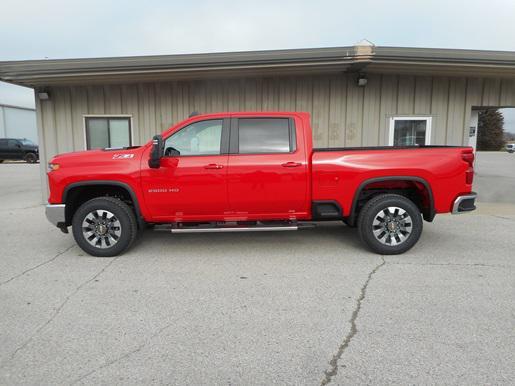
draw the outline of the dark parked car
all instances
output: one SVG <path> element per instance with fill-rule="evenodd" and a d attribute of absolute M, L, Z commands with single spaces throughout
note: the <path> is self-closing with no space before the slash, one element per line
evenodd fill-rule
<path fill-rule="evenodd" d="M 6 138 L 2 138 L 0 141 L 0 163 L 6 160 L 23 160 L 29 163 L 34 163 L 38 161 L 39 157 L 39 151 L 38 146 L 31 141 L 27 139 Z"/>

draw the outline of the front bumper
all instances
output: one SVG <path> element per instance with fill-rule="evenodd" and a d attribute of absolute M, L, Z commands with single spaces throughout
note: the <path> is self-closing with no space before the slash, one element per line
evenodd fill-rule
<path fill-rule="evenodd" d="M 475 202 L 477 195 L 474 191 L 470 193 L 465 195 L 458 196 L 455 200 L 452 209 L 452 214 L 459 214 L 472 211 L 476 209 Z"/>
<path fill-rule="evenodd" d="M 66 227 L 65 213 L 65 209 L 66 205 L 64 204 L 47 204 L 45 212 L 48 221 L 57 227 L 61 228 Z"/>

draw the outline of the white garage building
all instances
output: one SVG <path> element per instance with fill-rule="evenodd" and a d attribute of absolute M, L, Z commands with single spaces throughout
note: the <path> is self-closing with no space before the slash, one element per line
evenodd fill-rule
<path fill-rule="evenodd" d="M 36 120 L 36 110 L 32 108 L 2 104 L 0 104 L 0 138 L 25 138 L 30 140 L 36 144 L 38 143 L 38 138 Z"/>

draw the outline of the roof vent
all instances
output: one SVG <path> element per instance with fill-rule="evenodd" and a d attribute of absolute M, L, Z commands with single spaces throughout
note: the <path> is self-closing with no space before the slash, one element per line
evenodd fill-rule
<path fill-rule="evenodd" d="M 360 56 L 366 56 L 373 55 L 374 53 L 375 45 L 371 42 L 366 39 L 362 39 L 362 40 L 356 43 L 354 47 L 355 53 L 355 55 Z"/>
<path fill-rule="evenodd" d="M 363 39 L 356 43 L 355 42 L 355 46 L 363 47 L 375 47 L 375 44 L 366 39 Z"/>

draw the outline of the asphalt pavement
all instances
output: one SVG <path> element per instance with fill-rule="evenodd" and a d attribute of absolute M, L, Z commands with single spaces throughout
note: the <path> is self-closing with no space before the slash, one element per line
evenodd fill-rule
<path fill-rule="evenodd" d="M 337 222 L 298 232 L 215 234 L 170 234 L 147 231 L 130 251 L 116 258 L 96 258 L 86 255 L 75 244 L 71 235 L 65 235 L 47 223 L 40 201 L 38 165 L 4 164 L 0 166 L 0 385 L 33 384 L 307 384 L 513 384 L 515 377 L 515 206 L 508 203 L 485 203 L 476 213 L 458 216 L 442 215 L 427 224 L 419 243 L 405 255 L 384 257 L 367 252 L 359 242 L 356 232 Z"/>

